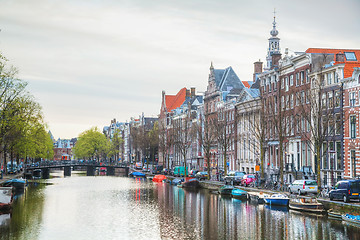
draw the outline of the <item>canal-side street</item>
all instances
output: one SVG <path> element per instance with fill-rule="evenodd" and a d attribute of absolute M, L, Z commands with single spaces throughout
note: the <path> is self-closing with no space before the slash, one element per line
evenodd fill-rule
<path fill-rule="evenodd" d="M 6 214 L 0 215 L 0 239 L 29 239 L 34 240 L 55 239 L 355 239 L 360 237 L 357 228 L 329 218 L 325 215 L 313 215 L 294 211 L 281 207 L 272 207 L 247 201 L 241 201 L 211 193 L 206 189 L 189 191 L 166 183 L 154 183 L 148 180 L 123 177 L 97 176 L 91 177 L 85 176 L 84 172 L 73 172 L 72 177 L 63 178 L 63 171 L 56 171 L 45 184 L 29 185 L 25 193 L 16 197 L 12 214 Z"/>

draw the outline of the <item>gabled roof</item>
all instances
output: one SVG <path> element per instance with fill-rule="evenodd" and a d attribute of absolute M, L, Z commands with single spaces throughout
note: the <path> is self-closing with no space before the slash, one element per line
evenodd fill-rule
<path fill-rule="evenodd" d="M 179 107 L 184 103 L 186 95 L 186 88 L 184 87 L 175 95 L 165 95 L 165 99 L 167 111 L 170 112 L 174 109 L 178 108 Z"/>
<path fill-rule="evenodd" d="M 231 66 L 225 69 L 214 69 L 215 82 L 217 86 L 220 91 L 229 91 L 233 88 L 242 88 L 246 87 L 244 85 L 234 71 Z"/>
<path fill-rule="evenodd" d="M 252 81 L 242 81 L 243 85 L 247 88 L 250 88 L 253 83 Z"/>
<path fill-rule="evenodd" d="M 344 70 L 344 78 L 346 78 L 351 77 L 354 69 L 354 67 L 360 67 L 360 50 L 352 49 L 334 49 L 316 48 L 310 48 L 306 50 L 306 53 L 316 53 L 323 54 L 321 53 L 330 54 L 334 54 L 334 65 L 338 64 L 345 63 Z M 350 61 L 345 57 L 343 62 L 336 61 L 336 54 L 341 53 L 343 54 L 348 52 L 352 52 L 354 53 L 356 57 L 356 61 Z"/>

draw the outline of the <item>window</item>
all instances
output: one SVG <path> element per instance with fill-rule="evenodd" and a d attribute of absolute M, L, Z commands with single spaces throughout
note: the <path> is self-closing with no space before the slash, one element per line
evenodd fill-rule
<path fill-rule="evenodd" d="M 285 91 L 288 91 L 289 90 L 289 86 L 288 77 L 285 77 Z"/>
<path fill-rule="evenodd" d="M 306 103 L 309 104 L 310 102 L 310 96 L 311 98 L 310 94 L 310 90 L 307 90 L 306 93 Z"/>
<path fill-rule="evenodd" d="M 322 164 L 323 169 L 328 169 L 328 168 L 327 153 L 326 155 L 327 151 L 327 145 L 324 141 L 322 149 L 323 162 L 323 166 Z"/>
<path fill-rule="evenodd" d="M 306 83 L 309 83 L 309 71 L 307 68 L 305 74 L 306 72 Z"/>
<path fill-rule="evenodd" d="M 356 56 L 354 52 L 345 52 L 345 56 L 347 61 L 357 61 L 357 60 Z"/>
<path fill-rule="evenodd" d="M 290 75 L 290 86 L 293 86 L 293 75 Z"/>
<path fill-rule="evenodd" d="M 335 90 L 335 107 L 340 107 L 340 100 L 341 102 L 340 93 L 338 89 L 336 92 Z"/>
<path fill-rule="evenodd" d="M 336 114 L 335 117 L 335 133 L 336 135 L 340 135 L 342 131 L 342 121 L 341 116 L 340 114 Z"/>
<path fill-rule="evenodd" d="M 355 150 L 351 150 L 350 154 L 351 156 L 351 177 L 356 177 L 356 159 Z"/>
<path fill-rule="evenodd" d="M 350 116 L 350 137 L 352 138 L 356 138 L 356 116 L 354 115 L 352 116 Z"/>
<path fill-rule="evenodd" d="M 327 84 L 330 85 L 332 84 L 332 73 L 327 73 Z"/>
<path fill-rule="evenodd" d="M 294 103 L 293 94 L 291 94 L 290 97 L 290 108 L 293 109 Z"/>
<path fill-rule="evenodd" d="M 299 73 L 296 73 L 296 86 L 299 86 L 300 85 L 299 78 Z"/>
<path fill-rule="evenodd" d="M 285 83 L 284 84 L 285 78 L 282 78 L 281 83 L 281 89 L 284 89 Z"/>
<path fill-rule="evenodd" d="M 301 83 L 305 83 L 304 78 L 304 71 L 301 71 L 300 75 L 301 77 Z"/>
<path fill-rule="evenodd" d="M 341 151 L 342 147 L 341 142 L 336 142 L 336 170 L 341 170 L 342 168 L 341 155 Z"/>
<path fill-rule="evenodd" d="M 326 108 L 326 93 L 323 93 L 322 96 L 322 108 Z"/>
<path fill-rule="evenodd" d="M 272 86 L 271 88 L 272 85 L 271 82 L 271 78 L 268 78 L 269 92 L 273 91 L 272 90 Z"/>
<path fill-rule="evenodd" d="M 328 93 L 328 106 L 329 108 L 333 108 L 334 104 L 333 106 L 333 92 L 331 91 L 329 92 Z"/>
<path fill-rule="evenodd" d="M 305 103 L 305 92 L 303 91 L 301 91 L 301 96 L 300 103 L 303 104 Z"/>
<path fill-rule="evenodd" d="M 351 106 L 355 106 L 355 99 L 356 101 L 355 96 L 355 92 L 350 92 L 349 95 L 349 105 Z"/>
<path fill-rule="evenodd" d="M 277 100 L 277 96 L 274 96 L 274 110 L 276 114 L 277 112 L 277 103 L 278 105 Z"/>
<path fill-rule="evenodd" d="M 334 73 L 334 83 L 338 83 L 339 81 L 338 75 L 335 71 Z"/>

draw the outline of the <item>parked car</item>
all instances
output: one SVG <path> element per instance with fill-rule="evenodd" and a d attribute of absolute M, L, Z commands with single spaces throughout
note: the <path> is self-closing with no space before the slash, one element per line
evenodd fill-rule
<path fill-rule="evenodd" d="M 242 180 L 241 181 L 241 185 L 246 186 L 247 186 L 251 183 L 256 181 L 256 179 L 255 175 L 251 174 L 248 174 L 244 175 Z"/>
<path fill-rule="evenodd" d="M 245 172 L 241 171 L 231 171 L 224 177 L 224 181 L 227 183 L 231 183 L 239 185 L 241 182 L 241 181 L 246 174 Z"/>
<path fill-rule="evenodd" d="M 289 186 L 289 192 L 292 193 L 298 193 L 299 195 L 303 194 L 312 193 L 317 193 L 318 189 L 316 180 L 296 180 L 291 184 Z"/>
<path fill-rule="evenodd" d="M 343 180 L 338 182 L 337 182 L 334 188 L 334 189 L 329 192 L 329 196 L 330 200 L 343 200 L 344 202 L 348 202 L 352 199 L 354 199 L 359 200 L 360 186 L 360 180 Z"/>
<path fill-rule="evenodd" d="M 154 165 L 153 168 L 153 170 L 152 170 L 154 174 L 158 174 L 162 173 L 163 167 L 163 165 Z"/>
<path fill-rule="evenodd" d="M 200 180 L 206 180 L 208 177 L 208 172 L 203 171 L 201 172 L 197 172 L 195 175 L 196 178 Z"/>
<path fill-rule="evenodd" d="M 196 170 L 194 170 L 194 169 L 190 171 L 190 176 L 192 177 L 196 177 L 196 174 L 200 171 Z"/>
<path fill-rule="evenodd" d="M 141 162 L 137 162 L 135 165 L 135 169 L 141 170 L 142 168 L 142 163 Z"/>
<path fill-rule="evenodd" d="M 169 170 L 170 169 L 164 168 L 163 167 L 162 173 L 165 175 L 170 175 L 171 174 Z"/>

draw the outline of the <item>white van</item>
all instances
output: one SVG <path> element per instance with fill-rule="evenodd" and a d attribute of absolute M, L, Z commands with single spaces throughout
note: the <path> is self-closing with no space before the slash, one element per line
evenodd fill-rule
<path fill-rule="evenodd" d="M 316 194 L 318 189 L 317 184 L 318 183 L 314 180 L 295 180 L 289 187 L 290 194 L 291 193 L 303 194 L 310 193 L 314 193 Z"/>

